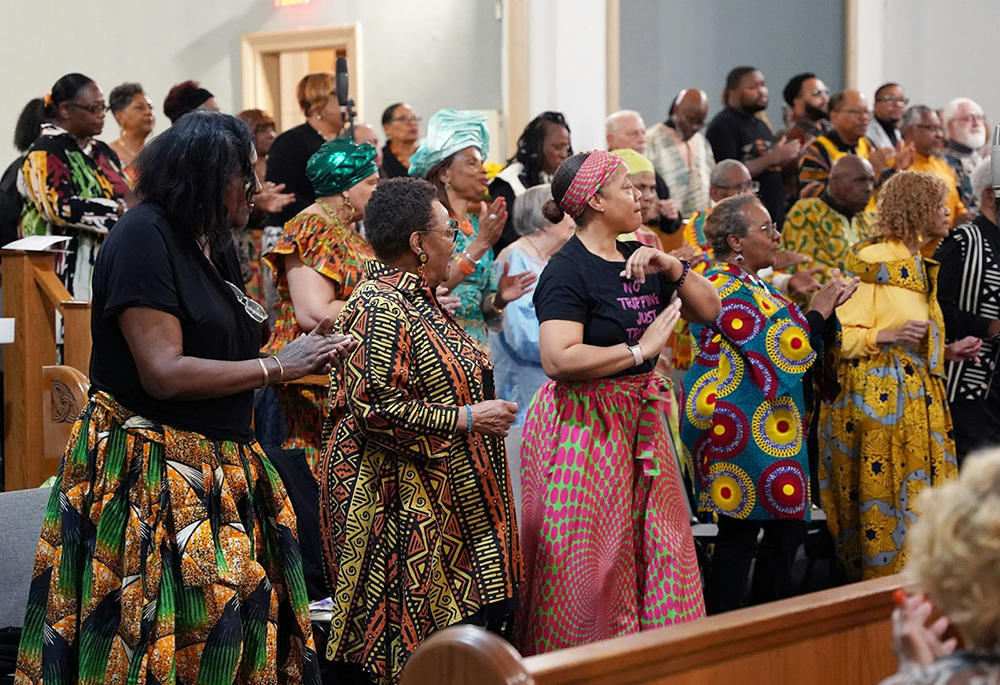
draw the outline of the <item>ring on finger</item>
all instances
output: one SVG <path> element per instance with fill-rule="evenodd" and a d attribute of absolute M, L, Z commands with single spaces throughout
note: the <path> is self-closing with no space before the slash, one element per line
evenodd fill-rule
<path fill-rule="evenodd" d="M 491 220 L 495 220 L 498 218 L 496 214 L 492 213 L 491 212 L 488 216 L 488 219 Z"/>

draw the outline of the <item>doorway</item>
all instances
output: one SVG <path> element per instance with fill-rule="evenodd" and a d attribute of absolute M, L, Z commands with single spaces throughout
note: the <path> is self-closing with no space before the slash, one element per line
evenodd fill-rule
<path fill-rule="evenodd" d="M 273 116 L 279 133 L 302 123 L 303 117 L 295 92 L 299 80 L 308 73 L 320 71 L 334 71 L 337 57 L 346 57 L 350 74 L 349 92 L 354 101 L 357 119 L 362 121 L 364 109 L 362 99 L 362 70 L 360 50 L 360 25 L 352 24 L 341 26 L 243 34 L 241 43 L 243 87 L 243 109 L 262 109 Z"/>

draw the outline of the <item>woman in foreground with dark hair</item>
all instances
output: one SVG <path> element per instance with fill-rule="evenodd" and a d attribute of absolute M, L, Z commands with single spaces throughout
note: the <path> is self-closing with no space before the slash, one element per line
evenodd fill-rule
<path fill-rule="evenodd" d="M 99 245 L 126 208 L 124 198 L 130 192 L 119 158 L 108 145 L 94 138 L 103 131 L 106 107 L 104 95 L 93 79 L 73 72 L 60 78 L 44 98 L 44 116 L 47 121 L 28 152 L 21 173 L 25 183 L 19 185 L 24 204 L 20 227 L 21 236 L 48 235 L 64 235 L 73 238 L 66 247 L 67 252 L 58 254 L 55 270 L 75 300 L 91 300 L 90 286 L 94 261 Z"/>
<path fill-rule="evenodd" d="M 516 153 L 503 170 L 492 179 L 489 185 L 490 196 L 494 199 L 501 197 L 505 199 L 508 212 L 508 218 L 500 238 L 494 245 L 494 253 L 498 255 L 504 248 L 520 238 L 511 219 L 515 200 L 529 188 L 546 183 L 551 183 L 552 176 L 561 163 L 573 154 L 569 126 L 560 112 L 546 111 L 534 118 L 525 128 L 518 140 Z"/>
<path fill-rule="evenodd" d="M 517 588 L 522 578 L 521 556 L 503 439 L 516 416 L 517 404 L 492 397 L 490 360 L 441 308 L 433 292 L 446 276 L 459 229 L 428 182 L 401 177 L 379 183 L 365 209 L 366 234 L 377 259 L 365 263 L 365 278 L 354 289 L 336 321 L 360 345 L 342 367 L 334 416 L 340 416 L 320 467 L 320 504 L 323 547 L 334 606 L 326 656 L 352 670 L 340 682 L 397 682 L 410 653 L 432 633 L 459 622 L 483 626 L 509 637 L 510 618 L 517 607 Z"/>
<path fill-rule="evenodd" d="M 95 269 L 92 320 L 91 399 L 73 430 L 43 524 L 18 663 L 18 683 L 125 682 L 185 683 L 318 682 L 318 675 L 293 512 L 280 479 L 252 436 L 251 419 L 253 389 L 327 370 L 353 347 L 348 338 L 328 334 L 329 320 L 283 348 L 276 357 L 258 358 L 259 324 L 266 314 L 243 292 L 231 231 L 247 222 L 256 185 L 251 132 L 232 116 L 194 111 L 149 144 L 138 160 L 140 204 L 125 216 L 102 248 Z"/>
<path fill-rule="evenodd" d="M 556 223 L 568 213 L 577 224 L 576 234 L 549 261 L 534 292 L 542 367 L 551 379 L 535 395 L 524 426 L 522 454 L 522 538 L 527 576 L 521 592 L 524 606 L 516 622 L 519 650 L 526 656 L 695 619 L 705 615 L 699 573 L 676 457 L 668 437 L 661 407 L 662 378 L 653 372 L 658 356 L 681 313 L 693 323 L 714 320 L 722 306 L 713 286 L 683 262 L 655 248 L 616 239 L 641 225 L 640 193 L 632 185 L 628 168 L 620 158 L 603 150 L 575 155 L 561 164 L 551 183 L 553 199 L 544 205 L 545 217 Z"/>

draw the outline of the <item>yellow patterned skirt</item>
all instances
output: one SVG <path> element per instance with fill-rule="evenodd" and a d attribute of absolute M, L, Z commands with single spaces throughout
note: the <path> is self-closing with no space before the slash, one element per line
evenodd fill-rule
<path fill-rule="evenodd" d="M 860 359 L 842 360 L 839 366 L 840 394 L 832 405 L 821 407 L 819 434 L 819 474 L 822 504 L 848 576 L 853 580 L 877 578 L 899 572 L 906 563 L 905 536 L 918 515 L 918 495 L 925 487 L 935 486 L 957 476 L 958 470 L 952 433 L 952 423 L 942 379 L 931 374 L 924 359 L 899 347 L 891 347 L 876 355 Z"/>

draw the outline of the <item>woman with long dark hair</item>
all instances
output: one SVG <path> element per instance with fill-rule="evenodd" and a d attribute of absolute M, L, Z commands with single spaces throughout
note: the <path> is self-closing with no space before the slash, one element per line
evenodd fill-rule
<path fill-rule="evenodd" d="M 201 682 L 224 685 L 236 682 L 317 683 L 319 679 L 293 511 L 280 479 L 252 435 L 253 389 L 327 370 L 354 347 L 348 337 L 329 334 L 328 318 L 271 357 L 258 357 L 259 325 L 266 313 L 243 292 L 231 231 L 247 222 L 256 186 L 251 132 L 233 116 L 193 111 L 152 141 L 138 158 L 140 204 L 127 213 L 101 250 L 95 269 L 92 320 L 91 399 L 75 425 L 45 515 L 19 656 L 18 682 Z"/>
<path fill-rule="evenodd" d="M 0 178 L 0 245 L 4 245 L 16 239 L 23 206 L 22 199 L 17 189 L 17 178 L 26 158 L 25 154 L 40 134 L 42 125 L 45 120 L 43 98 L 33 98 L 24 106 L 17 120 L 14 136 L 14 146 L 21 155 L 9 165 Z"/>
<path fill-rule="evenodd" d="M 489 190 L 491 198 L 504 198 L 508 212 L 508 219 L 500 237 L 494 245 L 494 253 L 498 254 L 508 245 L 518 240 L 519 236 L 511 219 L 515 200 L 529 188 L 545 183 L 551 183 L 552 176 L 561 163 L 573 154 L 570 138 L 570 128 L 561 112 L 547 111 L 538 115 L 526 126 L 518 140 L 516 153 L 508 162 L 507 166 L 490 181 Z"/>

